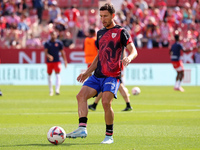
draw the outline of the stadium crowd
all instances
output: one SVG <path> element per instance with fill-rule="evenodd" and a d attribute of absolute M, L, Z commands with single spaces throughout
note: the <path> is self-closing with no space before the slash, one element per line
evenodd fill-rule
<path fill-rule="evenodd" d="M 94 28 L 97 30 L 102 27 L 99 20 L 98 11 L 98 6 L 91 7 L 83 6 L 80 5 L 77 7 L 73 5 L 66 7 L 59 4 L 60 1 L 52 0 L 0 0 L 1 5 L 0 10 L 0 27 L 1 47 L 12 48 L 39 48 L 43 47 L 43 43 L 49 38 L 49 32 L 52 30 L 56 30 L 59 34 L 59 39 L 63 42 L 66 47 L 82 47 L 84 38 L 88 35 L 88 28 Z M 157 47 L 170 47 L 174 40 L 174 35 L 175 31 L 180 33 L 181 42 L 186 50 L 192 50 L 199 46 L 200 38 L 200 4 L 199 0 L 174 0 L 175 5 L 170 5 L 169 0 L 131 0 L 133 1 L 124 0 L 121 5 L 121 9 L 116 14 L 115 21 L 120 25 L 125 27 L 130 33 L 136 46 L 140 48 L 145 47 L 149 48 L 149 49 Z M 83 4 L 84 0 L 79 1 Z M 88 0 L 92 2 L 96 0 Z"/>

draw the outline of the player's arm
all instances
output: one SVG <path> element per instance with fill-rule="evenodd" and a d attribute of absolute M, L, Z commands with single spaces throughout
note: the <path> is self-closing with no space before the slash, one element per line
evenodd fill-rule
<path fill-rule="evenodd" d="M 48 49 L 46 48 L 43 50 L 45 51 L 45 55 L 49 61 L 53 61 L 54 57 L 48 53 Z"/>
<path fill-rule="evenodd" d="M 94 60 L 90 66 L 85 72 L 80 74 L 77 78 L 77 81 L 81 82 L 81 83 L 85 81 L 85 79 L 87 79 L 97 67 L 98 59 L 98 53 Z"/>
<path fill-rule="evenodd" d="M 130 43 L 126 46 L 127 49 L 130 53 L 128 56 L 123 58 L 122 61 L 123 65 L 126 66 L 135 58 L 136 58 L 138 54 L 136 49 L 133 43 L 132 42 Z"/>
<path fill-rule="evenodd" d="M 66 68 L 68 63 L 67 60 L 65 53 L 65 51 L 63 49 L 59 52 L 61 52 L 61 55 L 64 61 L 65 68 Z"/>

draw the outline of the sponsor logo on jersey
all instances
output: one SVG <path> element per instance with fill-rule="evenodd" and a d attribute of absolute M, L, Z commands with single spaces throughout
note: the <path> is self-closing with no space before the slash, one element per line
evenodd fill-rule
<path fill-rule="evenodd" d="M 55 43 L 55 47 L 58 47 L 58 43 Z"/>

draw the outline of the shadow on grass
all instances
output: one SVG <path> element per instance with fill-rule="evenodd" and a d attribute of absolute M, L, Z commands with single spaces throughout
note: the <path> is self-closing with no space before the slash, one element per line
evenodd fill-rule
<path fill-rule="evenodd" d="M 48 143 L 50 144 L 23 144 L 9 145 L 0 145 L 0 149 L 2 147 L 21 147 L 25 146 L 23 147 L 32 146 L 36 146 L 41 147 L 39 146 L 43 147 L 47 147 L 52 146 L 50 147 L 55 146 L 60 146 L 58 147 L 62 146 L 66 146 L 79 145 L 96 145 L 101 143 L 64 143 L 59 145 L 55 145 Z"/>

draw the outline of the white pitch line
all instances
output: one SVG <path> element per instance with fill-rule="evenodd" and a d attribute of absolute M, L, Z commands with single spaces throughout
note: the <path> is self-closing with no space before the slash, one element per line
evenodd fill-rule
<path fill-rule="evenodd" d="M 200 109 L 187 109 L 185 110 L 167 110 L 151 111 L 134 111 L 134 110 L 130 112 L 114 112 L 117 113 L 166 113 L 170 112 L 168 113 L 173 112 L 199 112 L 200 110 Z M 1 113 L 0 115 L 53 115 L 58 114 L 62 115 L 69 114 L 77 114 L 77 112 L 55 112 L 53 113 Z M 99 113 L 97 114 L 103 113 L 103 111 L 101 112 L 88 112 L 91 113 Z"/>

